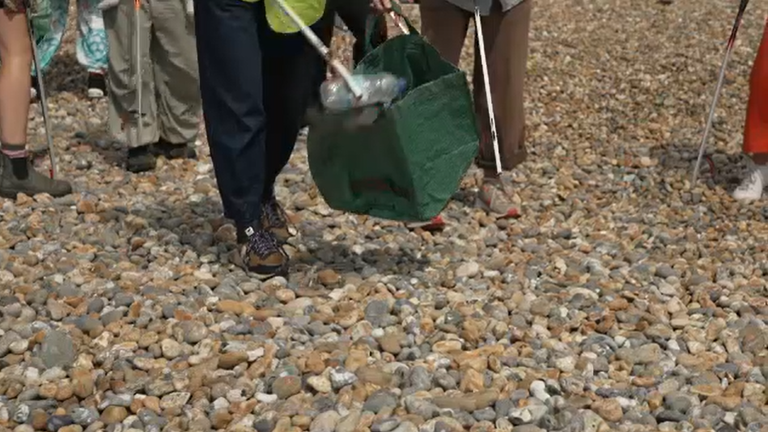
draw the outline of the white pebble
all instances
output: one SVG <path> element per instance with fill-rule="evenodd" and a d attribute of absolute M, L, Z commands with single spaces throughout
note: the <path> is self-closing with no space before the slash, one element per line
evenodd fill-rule
<path fill-rule="evenodd" d="M 277 401 L 278 399 L 277 395 L 271 394 L 260 393 L 256 393 L 255 397 L 259 402 L 266 403 L 273 403 Z"/>

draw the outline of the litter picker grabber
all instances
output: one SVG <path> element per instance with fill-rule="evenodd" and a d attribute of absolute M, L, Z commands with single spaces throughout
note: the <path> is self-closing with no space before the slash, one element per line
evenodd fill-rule
<path fill-rule="evenodd" d="M 36 44 L 37 41 L 34 29 L 34 19 L 35 9 L 29 1 L 25 10 L 28 25 L 29 34 L 32 50 L 33 62 L 37 76 L 38 84 L 38 98 L 42 113 L 47 145 L 47 149 L 50 161 L 50 167 L 49 174 L 52 179 L 57 177 L 57 167 L 55 153 L 51 131 L 50 119 L 49 119 L 47 99 L 45 88 L 43 72 L 41 68 L 41 64 Z"/>
<path fill-rule="evenodd" d="M 502 174 L 502 169 L 500 155 L 498 138 L 492 97 L 492 93 L 490 85 L 488 66 L 483 33 L 481 15 L 477 5 L 474 12 L 476 35 L 478 42 L 478 48 L 480 51 L 486 99 L 493 146 L 497 172 L 498 174 Z"/>
<path fill-rule="evenodd" d="M 406 24 L 400 18 L 397 14 L 390 10 L 389 15 L 390 17 L 393 21 L 399 28 L 403 34 L 409 34 L 410 32 Z"/>
<path fill-rule="evenodd" d="M 303 21 L 284 0 L 275 0 L 288 17 L 293 21 L 295 25 L 299 27 L 301 32 L 309 42 L 317 51 L 343 79 L 356 98 L 362 98 L 363 94 L 362 91 L 354 81 L 350 72 L 339 60 L 331 57 L 330 50 L 309 27 Z"/>
<path fill-rule="evenodd" d="M 692 178 L 692 186 L 697 182 L 699 171 L 706 147 L 707 140 L 712 127 L 716 108 L 723 84 L 725 76 L 726 68 L 732 52 L 736 38 L 739 29 L 746 9 L 750 0 L 741 0 L 737 14 L 726 47 L 725 56 L 720 71 L 719 79 L 718 79 L 703 136 L 700 145 L 697 159 Z"/>

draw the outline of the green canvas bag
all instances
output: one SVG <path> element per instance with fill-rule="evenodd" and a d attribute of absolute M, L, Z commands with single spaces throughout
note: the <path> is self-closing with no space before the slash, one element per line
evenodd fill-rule
<path fill-rule="evenodd" d="M 355 70 L 356 75 L 388 72 L 407 80 L 408 88 L 404 96 L 380 112 L 378 118 L 371 124 L 348 127 L 361 110 L 340 113 L 322 113 L 310 125 L 307 145 L 310 169 L 317 187 L 329 206 L 334 209 L 397 221 L 426 221 L 439 214 L 459 187 L 462 179 L 477 154 L 479 138 L 472 100 L 465 73 L 443 59 L 402 14 L 398 12 L 408 25 L 410 34 L 393 37 L 368 53 Z M 374 27 L 369 19 L 369 29 Z"/>

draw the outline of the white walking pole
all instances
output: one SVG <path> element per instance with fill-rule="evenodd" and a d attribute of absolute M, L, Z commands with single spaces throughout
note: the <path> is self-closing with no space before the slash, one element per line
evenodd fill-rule
<path fill-rule="evenodd" d="M 737 15 L 728 40 L 726 45 L 725 56 L 721 65 L 720 72 L 709 113 L 700 145 L 697 159 L 692 178 L 692 188 L 697 181 L 700 168 L 706 147 L 707 140 L 714 120 L 716 108 L 724 81 L 727 67 L 735 42 L 738 31 L 742 21 L 743 16 L 748 4 L 749 0 L 741 0 Z"/>
<path fill-rule="evenodd" d="M 480 13 L 479 8 L 475 7 L 475 16 L 476 36 L 478 40 L 481 58 L 486 97 L 491 131 L 491 137 L 493 141 L 494 155 L 495 157 L 497 173 L 501 174 L 502 170 L 497 131 L 495 121 L 495 116 L 489 79 L 489 75 L 483 33 Z"/>
<path fill-rule="evenodd" d="M 48 110 L 47 97 L 46 95 L 43 74 L 36 44 L 36 38 L 34 33 L 31 6 L 26 11 L 30 40 L 32 48 L 33 61 L 38 80 L 39 98 L 48 148 L 48 152 L 51 166 L 50 173 L 51 179 L 56 178 L 58 172 L 55 155 L 55 151 L 52 138 Z"/>
<path fill-rule="evenodd" d="M 300 29 L 302 33 L 310 43 L 318 52 L 321 56 L 327 60 L 332 68 L 341 76 L 356 98 L 361 98 L 363 95 L 362 91 L 354 81 L 350 72 L 336 59 L 330 58 L 330 50 L 290 7 L 286 3 L 284 0 L 275 0 L 281 8 Z"/>
<path fill-rule="evenodd" d="M 136 95 L 137 110 L 136 115 L 136 140 L 135 145 L 141 145 L 141 141 L 143 136 L 143 111 L 142 106 L 143 102 L 142 97 L 143 80 L 142 73 L 141 29 L 141 24 L 140 20 L 141 12 L 141 0 L 134 0 L 135 41 Z"/>
<path fill-rule="evenodd" d="M 410 31 L 407 26 L 394 11 L 390 11 L 389 14 L 390 17 L 393 21 L 399 28 L 403 34 L 410 34 Z"/>

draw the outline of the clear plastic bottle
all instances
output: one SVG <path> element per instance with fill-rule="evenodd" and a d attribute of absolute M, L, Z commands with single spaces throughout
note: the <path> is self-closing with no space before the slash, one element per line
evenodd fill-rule
<path fill-rule="evenodd" d="M 406 91 L 407 87 L 407 81 L 388 73 L 368 75 L 353 75 L 352 78 L 362 91 L 362 97 L 358 102 L 342 77 L 324 82 L 320 88 L 321 100 L 324 106 L 330 111 L 340 111 L 359 106 L 363 106 L 381 103 L 386 105 Z"/>

